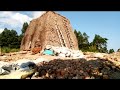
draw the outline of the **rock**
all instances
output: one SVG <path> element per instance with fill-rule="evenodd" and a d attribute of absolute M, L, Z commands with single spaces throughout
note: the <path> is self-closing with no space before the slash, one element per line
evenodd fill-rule
<path fill-rule="evenodd" d="M 11 72 L 11 70 L 18 70 L 19 69 L 19 65 L 18 64 L 10 63 L 8 64 L 6 64 L 2 66 L 3 69 L 8 71 Z"/>
<path fill-rule="evenodd" d="M 0 67 L 0 75 L 6 75 L 10 73 L 9 71 L 5 70 L 4 69 Z"/>
<path fill-rule="evenodd" d="M 12 62 L 12 67 L 16 67 L 17 70 L 26 71 L 31 69 L 36 68 L 36 63 L 34 63 L 34 60 L 25 59 L 22 59 L 18 60 L 14 62 Z"/>
<path fill-rule="evenodd" d="M 1 61 L 0 63 L 0 67 L 4 69 L 5 70 L 11 72 L 9 71 L 13 70 L 17 69 L 17 65 L 12 63 L 5 62 Z"/>
<path fill-rule="evenodd" d="M 6 65 L 2 66 L 3 69 L 10 72 L 12 69 L 13 71 L 13 69 L 12 65 Z"/>
<path fill-rule="evenodd" d="M 25 71 L 29 71 L 31 69 L 35 69 L 36 68 L 36 64 L 33 62 L 25 62 L 27 63 L 22 63 L 20 66 L 20 70 Z"/>

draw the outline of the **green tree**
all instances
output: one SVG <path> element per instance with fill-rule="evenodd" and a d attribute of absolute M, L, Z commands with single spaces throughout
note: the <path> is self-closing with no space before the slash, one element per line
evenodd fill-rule
<path fill-rule="evenodd" d="M 28 23 L 26 21 L 23 25 L 22 29 L 21 29 L 23 36 L 25 32 L 28 27 Z"/>
<path fill-rule="evenodd" d="M 78 34 L 76 30 L 75 28 L 74 33 L 76 36 L 76 38 L 78 38 Z"/>
<path fill-rule="evenodd" d="M 109 54 L 114 52 L 114 49 L 110 49 L 109 52 Z"/>
<path fill-rule="evenodd" d="M 18 40 L 19 46 L 20 47 L 22 39 L 25 33 L 27 28 L 28 28 L 28 23 L 26 21 L 23 25 L 23 26 L 21 30 L 22 33 L 18 36 Z"/>
<path fill-rule="evenodd" d="M 116 51 L 119 52 L 120 52 L 120 48 Z"/>
<path fill-rule="evenodd" d="M 81 47 L 83 42 L 83 37 L 81 32 L 79 30 L 77 33 L 76 29 L 74 32 L 76 36 L 78 41 L 78 45 L 79 49 L 83 48 Z"/>
<path fill-rule="evenodd" d="M 0 46 L 3 47 L 17 48 L 19 47 L 18 43 L 19 45 L 18 40 L 18 35 L 16 31 L 14 30 L 10 30 L 6 28 L 4 30 L 0 35 Z"/>
<path fill-rule="evenodd" d="M 88 40 L 89 36 L 84 32 L 82 36 L 83 36 L 83 40 L 82 45 L 83 51 L 88 51 L 89 47 L 89 41 Z"/>
<path fill-rule="evenodd" d="M 105 53 L 108 52 L 107 47 L 107 40 L 109 39 L 105 38 L 104 38 L 99 35 L 94 34 L 96 35 L 95 36 L 93 40 L 92 45 L 96 47 L 96 51 Z"/>
<path fill-rule="evenodd" d="M 83 35 L 83 43 L 85 44 L 89 44 L 88 38 L 90 37 L 84 32 Z"/>
<path fill-rule="evenodd" d="M 74 32 L 77 38 L 78 42 L 79 49 L 83 51 L 87 51 L 89 48 L 89 43 L 88 39 L 89 37 L 84 31 L 83 35 L 79 30 L 77 33 L 76 29 Z"/>

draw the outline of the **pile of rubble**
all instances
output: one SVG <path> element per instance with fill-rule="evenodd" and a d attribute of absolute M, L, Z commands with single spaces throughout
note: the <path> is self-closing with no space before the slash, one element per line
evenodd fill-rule
<path fill-rule="evenodd" d="M 111 62 L 104 60 L 100 59 L 89 61 L 84 60 L 86 59 L 78 59 L 74 60 L 53 60 L 49 62 L 44 63 L 44 64 L 39 66 L 38 71 L 38 76 L 35 76 L 40 78 L 43 79 L 120 79 L 120 68 L 119 68 L 116 66 Z"/>
<path fill-rule="evenodd" d="M 45 50 L 50 51 L 51 51 L 52 55 L 51 53 L 50 55 L 51 55 L 63 57 L 68 57 L 79 58 L 83 58 L 84 56 L 82 51 L 80 50 L 73 50 L 69 49 L 66 47 L 57 47 L 49 45 L 47 45 L 43 52 L 43 54 L 48 54 L 49 56 L 49 54 L 50 53 L 44 53 L 44 51 L 47 51 Z"/>

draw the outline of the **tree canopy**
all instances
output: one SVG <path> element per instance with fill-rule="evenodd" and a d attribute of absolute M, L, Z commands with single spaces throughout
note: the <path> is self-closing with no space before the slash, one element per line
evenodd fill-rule
<path fill-rule="evenodd" d="M 26 21 L 23 25 L 22 29 L 21 30 L 22 33 L 19 35 L 17 34 L 16 30 L 10 30 L 6 28 L 4 30 L 0 35 L 0 46 L 3 47 L 16 48 L 20 48 L 21 41 L 26 30 L 28 26 L 28 24 Z"/>
<path fill-rule="evenodd" d="M 77 33 L 76 29 L 74 32 L 77 38 L 78 42 L 79 49 L 83 50 L 84 51 L 88 50 L 89 46 L 89 42 L 88 39 L 89 37 L 84 31 L 83 35 L 79 30 Z"/>
<path fill-rule="evenodd" d="M 95 34 L 95 36 L 92 43 L 94 45 L 92 46 L 96 46 L 95 47 L 98 52 L 104 52 L 102 53 L 108 52 L 107 49 L 107 40 L 109 39 L 105 38 L 104 38 L 99 35 Z"/>
<path fill-rule="evenodd" d="M 17 48 L 19 47 L 18 39 L 18 35 L 16 31 L 14 30 L 10 30 L 6 28 L 4 30 L 0 35 L 0 46 L 3 47 Z"/>
<path fill-rule="evenodd" d="M 21 28 L 22 33 L 23 35 L 28 27 L 28 23 L 26 21 L 23 25 L 22 30 Z"/>
<path fill-rule="evenodd" d="M 109 54 L 114 52 L 114 49 L 110 49 L 109 52 Z"/>
<path fill-rule="evenodd" d="M 120 48 L 116 51 L 119 52 L 120 52 Z"/>
<path fill-rule="evenodd" d="M 78 41 L 78 45 L 80 50 L 85 51 L 99 52 L 107 53 L 108 52 L 107 47 L 107 40 L 109 39 L 105 38 L 104 38 L 99 35 L 95 34 L 95 36 L 92 42 L 88 42 L 90 41 L 88 40 L 89 36 L 84 32 L 83 31 L 83 35 L 80 31 L 74 30 L 74 32 L 76 36 Z"/>

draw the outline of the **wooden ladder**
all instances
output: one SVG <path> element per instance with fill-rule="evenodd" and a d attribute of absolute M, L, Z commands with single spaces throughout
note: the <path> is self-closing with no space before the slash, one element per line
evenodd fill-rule
<path fill-rule="evenodd" d="M 57 17 L 55 17 L 55 26 L 59 37 L 62 48 L 64 45 L 66 48 L 66 45 L 64 37 L 59 27 L 58 26 L 57 21 Z"/>
<path fill-rule="evenodd" d="M 63 22 L 66 28 L 65 32 L 66 32 L 70 46 L 71 50 L 73 48 L 73 44 L 72 40 L 70 36 L 70 31 L 69 33 L 68 27 L 66 23 L 66 20 L 63 21 Z"/>

